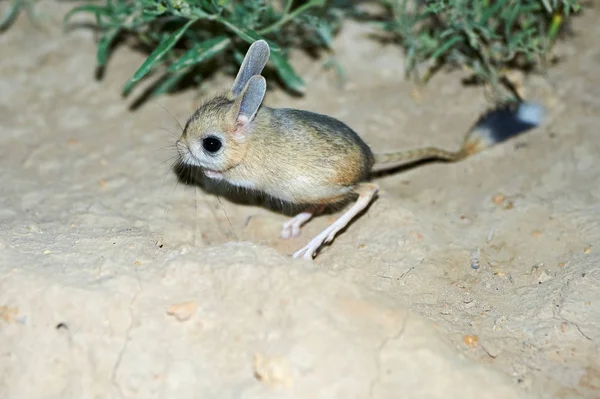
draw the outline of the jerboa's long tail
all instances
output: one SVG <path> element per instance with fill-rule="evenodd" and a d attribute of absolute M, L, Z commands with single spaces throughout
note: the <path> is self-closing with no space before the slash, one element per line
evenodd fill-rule
<path fill-rule="evenodd" d="M 540 125 L 545 117 L 545 109 L 539 104 L 530 102 L 504 104 L 482 115 L 467 134 L 460 149 L 454 152 L 434 147 L 427 147 L 398 152 L 375 154 L 375 160 L 374 171 L 379 171 L 396 167 L 403 164 L 427 160 L 437 160 L 449 162 L 456 162 L 492 146 L 510 139 Z"/>

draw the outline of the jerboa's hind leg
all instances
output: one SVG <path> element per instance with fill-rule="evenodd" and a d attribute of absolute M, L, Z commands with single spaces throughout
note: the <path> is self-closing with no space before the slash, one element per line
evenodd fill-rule
<path fill-rule="evenodd" d="M 341 217 L 311 240 L 307 245 L 293 254 L 294 259 L 302 257 L 307 260 L 312 260 L 315 255 L 321 246 L 332 241 L 338 232 L 348 225 L 348 223 L 369 205 L 379 190 L 378 186 L 372 183 L 359 183 L 354 190 L 359 196 L 357 200 Z"/>

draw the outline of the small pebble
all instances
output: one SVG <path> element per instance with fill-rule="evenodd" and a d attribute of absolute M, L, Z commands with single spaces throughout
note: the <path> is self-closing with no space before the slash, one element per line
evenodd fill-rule
<path fill-rule="evenodd" d="M 293 379 L 292 370 L 288 361 L 288 360 L 282 357 L 264 357 L 257 353 L 254 357 L 254 374 L 256 379 L 271 386 L 278 386 L 291 387 L 293 384 Z"/>
<path fill-rule="evenodd" d="M 480 249 L 478 249 L 478 250 L 472 253 L 471 256 L 471 268 L 476 270 L 480 269 Z"/>
<path fill-rule="evenodd" d="M 179 321 L 185 321 L 190 319 L 194 315 L 196 311 L 198 306 L 196 301 L 190 301 L 182 303 L 174 304 L 169 306 L 166 313 L 171 316 L 173 316 Z"/>
<path fill-rule="evenodd" d="M 0 319 L 1 319 L 8 323 L 11 323 L 15 321 L 19 312 L 19 309 L 15 307 L 0 306 Z"/>
<path fill-rule="evenodd" d="M 477 346 L 479 340 L 477 336 L 473 335 L 465 335 L 463 339 L 464 343 L 469 346 Z"/>

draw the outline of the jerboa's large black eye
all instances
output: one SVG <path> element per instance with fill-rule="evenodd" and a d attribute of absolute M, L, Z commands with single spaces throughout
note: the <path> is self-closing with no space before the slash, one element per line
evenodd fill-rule
<path fill-rule="evenodd" d="M 204 138 L 202 142 L 203 148 L 208 152 L 213 154 L 217 152 L 221 149 L 222 145 L 222 143 L 220 139 L 214 136 L 209 136 L 205 138 Z"/>

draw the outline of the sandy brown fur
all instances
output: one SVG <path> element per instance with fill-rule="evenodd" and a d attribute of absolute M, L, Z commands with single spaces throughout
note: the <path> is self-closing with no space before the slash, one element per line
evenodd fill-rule
<path fill-rule="evenodd" d="M 245 133 L 247 137 L 238 141 L 233 133 L 235 128 L 236 101 L 226 94 L 214 98 L 201 106 L 187 123 L 182 138 L 186 143 L 198 142 L 215 131 L 225 132 L 227 155 L 215 170 L 222 172 L 227 180 L 252 183 L 253 188 L 263 191 L 272 196 L 286 201 L 300 203 L 330 203 L 342 200 L 353 191 L 355 185 L 368 179 L 374 160 L 371 150 L 353 130 L 343 123 L 333 118 L 312 112 L 290 109 L 278 109 L 262 106 Z"/>
<path fill-rule="evenodd" d="M 196 122 L 201 118 L 212 120 L 222 120 L 226 123 L 225 116 L 234 104 L 234 100 L 227 94 L 223 94 L 214 97 L 202 104 L 187 121 L 183 132 L 184 136 L 189 132 L 188 128 L 192 122 Z"/>
<path fill-rule="evenodd" d="M 425 160 L 434 159 L 450 162 L 455 162 L 461 160 L 470 154 L 463 149 L 453 152 L 435 147 L 425 147 L 416 149 L 390 153 L 378 153 L 374 155 L 375 159 L 375 164 L 373 168 L 373 171 L 381 170 L 394 167 L 403 164 Z"/>
<path fill-rule="evenodd" d="M 340 122 L 326 116 L 303 111 L 288 109 L 274 109 L 263 106 L 257 115 L 251 130 L 252 139 L 248 144 L 247 159 L 240 164 L 236 172 L 259 182 L 259 187 L 273 196 L 302 203 L 327 203 L 339 201 L 351 192 L 356 184 L 367 179 L 373 163 L 373 157 L 370 150 L 350 128 Z"/>

